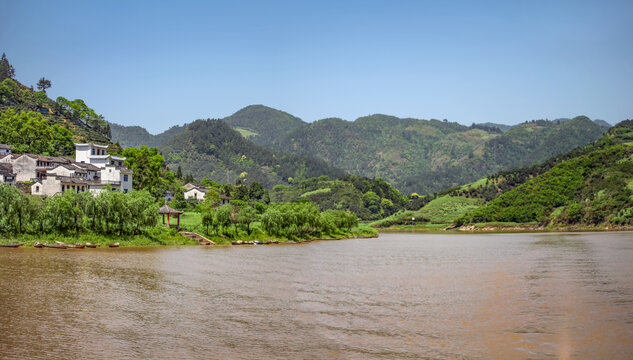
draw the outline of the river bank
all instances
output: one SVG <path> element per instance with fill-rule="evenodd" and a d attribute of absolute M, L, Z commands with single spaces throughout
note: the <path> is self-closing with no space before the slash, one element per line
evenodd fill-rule
<path fill-rule="evenodd" d="M 536 223 L 518 224 L 520 223 L 481 223 L 477 224 L 466 225 L 455 228 L 449 228 L 451 224 L 434 224 L 418 226 L 419 225 L 400 225 L 383 228 L 376 228 L 380 232 L 413 232 L 436 233 L 483 233 L 487 232 L 492 233 L 523 233 L 546 232 L 598 232 L 621 231 L 633 231 L 633 226 L 603 225 L 594 226 L 580 225 L 571 225 L 543 226 Z"/>
<path fill-rule="evenodd" d="M 9 244 L 24 243 L 24 246 L 32 246 L 36 242 L 53 244 L 57 241 L 69 244 L 82 244 L 89 243 L 96 244 L 101 247 L 106 247 L 110 244 L 118 242 L 121 247 L 181 246 L 192 245 L 199 245 L 198 241 L 190 239 L 175 231 L 161 230 L 150 234 L 125 236 L 93 234 L 20 234 L 12 236 L 6 235 L 0 237 L 0 244 Z M 253 233 L 249 236 L 241 236 L 233 237 L 221 235 L 214 235 L 200 234 L 217 245 L 231 245 L 233 241 L 252 242 L 267 242 L 272 240 L 287 244 L 293 244 L 321 240 L 340 240 L 360 238 L 371 238 L 379 236 L 377 230 L 362 225 L 348 232 L 342 232 L 331 234 L 319 234 L 315 237 L 299 238 L 276 238 L 260 233 Z"/>

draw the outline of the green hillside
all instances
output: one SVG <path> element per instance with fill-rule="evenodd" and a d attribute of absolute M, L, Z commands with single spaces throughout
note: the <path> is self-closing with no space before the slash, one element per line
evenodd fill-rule
<path fill-rule="evenodd" d="M 501 170 L 514 168 L 545 160 L 554 155 L 566 152 L 576 147 L 584 145 L 600 137 L 605 129 L 585 117 L 578 117 L 566 122 L 548 121 L 543 120 L 527 122 L 513 127 L 504 133 L 498 128 L 476 125 L 468 127 L 460 124 L 433 120 L 403 119 L 385 115 L 372 115 L 350 122 L 335 118 L 321 120 L 299 128 L 275 146 L 278 150 L 321 158 L 332 165 L 361 176 L 382 178 L 392 183 L 403 192 L 432 193 L 448 187 L 469 182 Z"/>
<path fill-rule="evenodd" d="M 165 157 L 168 167 L 174 170 L 180 165 L 183 173 L 190 174 L 199 179 L 208 178 L 221 183 L 229 182 L 234 183 L 239 180 L 246 183 L 258 182 L 269 188 L 277 184 L 286 184 L 290 182 L 323 175 L 335 177 L 345 176 L 345 172 L 333 167 L 322 161 L 311 158 L 275 152 L 257 145 L 243 137 L 221 120 L 198 120 L 188 125 L 183 133 L 175 136 L 169 141 L 163 144 L 159 148 Z"/>
<path fill-rule="evenodd" d="M 612 224 L 633 224 L 633 121 L 627 120 L 615 126 L 600 140 L 584 148 L 574 151 L 579 155 L 561 161 L 550 169 L 493 199 L 484 206 L 476 209 L 461 217 L 457 222 L 464 224 L 487 222 L 514 222 L 518 223 L 537 222 L 544 224 L 582 224 L 589 225 Z"/>
<path fill-rule="evenodd" d="M 55 100 L 49 98 L 45 91 L 37 91 L 22 84 L 14 78 L 15 72 L 4 55 L 0 61 L 0 68 L 4 69 L 11 68 L 10 72 L 0 70 L 0 129 L 0 142 L 13 146 L 16 152 L 28 152 L 52 155 L 71 155 L 75 152 L 73 142 L 82 142 L 91 141 L 106 144 L 110 143 L 110 127 L 103 117 L 87 106 L 82 99 L 70 100 L 60 97 Z"/>
<path fill-rule="evenodd" d="M 318 205 L 321 210 L 345 210 L 353 213 L 360 218 L 367 220 L 382 218 L 404 208 L 409 200 L 390 184 L 380 179 L 370 179 L 352 175 L 342 178 L 335 179 L 324 176 L 304 180 L 292 185 L 276 185 L 270 193 L 271 202 L 292 202 L 300 200 L 309 200 Z"/>
<path fill-rule="evenodd" d="M 285 112 L 261 105 L 250 105 L 223 119 L 223 121 L 240 132 L 245 137 L 252 141 L 256 144 L 269 147 L 277 143 L 289 134 L 299 128 L 305 125 L 302 120 Z"/>
<path fill-rule="evenodd" d="M 531 121 L 514 126 L 486 123 L 467 126 L 451 122 L 435 120 L 404 119 L 380 114 L 362 117 L 352 122 L 336 118 L 324 119 L 308 124 L 287 113 L 260 105 L 251 105 L 222 120 L 245 138 L 275 151 L 320 159 L 349 173 L 370 178 L 378 177 L 387 180 L 405 193 L 433 194 L 449 187 L 474 181 L 493 173 L 531 165 L 596 140 L 605 132 L 609 125 L 602 121 L 592 121 L 583 115 L 572 119 L 541 120 Z M 120 127 L 112 124 L 113 141 L 119 142 L 123 146 L 138 146 L 144 144 L 159 146 L 185 130 L 186 125 L 174 127 L 162 134 L 152 135 L 140 127 Z"/>

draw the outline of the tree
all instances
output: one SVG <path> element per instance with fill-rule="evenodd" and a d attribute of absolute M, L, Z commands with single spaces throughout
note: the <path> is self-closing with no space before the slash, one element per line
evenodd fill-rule
<path fill-rule="evenodd" d="M 15 71 L 13 67 L 9 62 L 7 58 L 5 53 L 3 53 L 1 58 L 0 61 L 0 81 L 2 81 L 7 78 L 14 78 L 15 76 Z"/>
<path fill-rule="evenodd" d="M 46 89 L 50 88 L 52 86 L 51 81 L 46 79 L 43 77 L 38 81 L 37 86 L 38 90 L 40 90 L 44 92 L 46 92 Z"/>
<path fill-rule="evenodd" d="M 215 205 L 220 203 L 222 201 L 218 192 L 214 190 L 208 190 L 204 197 L 205 201 L 205 202 L 209 202 Z"/>
<path fill-rule="evenodd" d="M 225 230 L 230 227 L 231 223 L 231 215 L 233 211 L 233 206 L 229 204 L 225 204 L 219 208 L 218 209 L 216 213 L 217 226 L 224 228 Z"/>
<path fill-rule="evenodd" d="M 257 211 L 253 207 L 249 206 L 245 206 L 239 210 L 237 217 L 238 223 L 242 227 L 246 230 L 248 235 L 252 234 L 250 226 L 252 222 L 257 221 L 259 215 Z"/>
<path fill-rule="evenodd" d="M 182 179 L 182 170 L 180 165 L 178 165 L 177 171 L 175 176 L 176 176 L 177 179 Z"/>
<path fill-rule="evenodd" d="M 213 201 L 206 200 L 208 201 L 203 202 L 198 205 L 198 209 L 201 215 L 202 221 L 202 225 L 206 227 L 206 234 L 209 235 L 209 226 L 215 229 L 217 235 L 217 224 L 215 207 Z"/>

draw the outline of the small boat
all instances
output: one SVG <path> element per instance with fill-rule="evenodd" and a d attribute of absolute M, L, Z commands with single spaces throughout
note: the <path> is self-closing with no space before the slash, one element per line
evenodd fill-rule
<path fill-rule="evenodd" d="M 108 247 L 119 247 L 119 242 L 115 242 L 117 243 L 109 244 L 108 243 Z"/>
<path fill-rule="evenodd" d="M 83 249 L 85 245 L 79 244 L 67 244 L 59 241 L 55 241 L 58 245 L 62 246 L 66 246 L 68 248 L 79 249 Z"/>
<path fill-rule="evenodd" d="M 21 246 L 25 244 L 24 243 L 21 243 L 17 244 L 0 244 L 0 247 L 5 247 L 16 248 Z"/>
<path fill-rule="evenodd" d="M 67 246 L 63 245 L 53 244 L 43 243 L 42 246 L 48 248 L 65 249 L 67 249 Z"/>
<path fill-rule="evenodd" d="M 98 245 L 97 244 L 87 243 L 86 242 L 85 247 L 90 248 L 96 248 Z"/>
<path fill-rule="evenodd" d="M 36 242 L 35 242 L 33 246 L 36 248 L 42 248 L 44 247 L 42 243 Z"/>

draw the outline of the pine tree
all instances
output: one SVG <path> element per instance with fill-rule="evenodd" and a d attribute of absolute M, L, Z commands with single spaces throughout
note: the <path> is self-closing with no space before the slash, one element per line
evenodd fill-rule
<path fill-rule="evenodd" d="M 180 164 L 177 169 L 176 175 L 175 175 L 177 179 L 182 179 L 182 170 Z"/>
<path fill-rule="evenodd" d="M 37 86 L 38 90 L 40 90 L 44 92 L 46 92 L 46 89 L 50 88 L 52 86 L 51 81 L 46 79 L 43 77 L 38 81 Z"/>
<path fill-rule="evenodd" d="M 7 78 L 14 78 L 15 74 L 15 71 L 13 67 L 9 62 L 7 58 L 5 53 L 3 53 L 1 58 L 0 61 L 0 81 L 2 81 L 6 79 Z"/>

